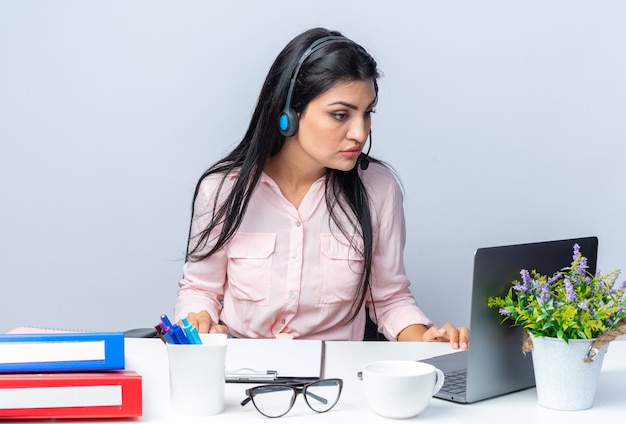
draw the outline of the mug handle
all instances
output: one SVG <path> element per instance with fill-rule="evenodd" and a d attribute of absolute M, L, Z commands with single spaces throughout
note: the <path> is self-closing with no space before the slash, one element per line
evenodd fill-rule
<path fill-rule="evenodd" d="M 439 369 L 435 367 L 435 371 L 437 375 L 436 378 L 436 382 L 434 386 L 432 394 L 436 394 L 442 387 L 444 383 L 445 379 L 444 373 Z"/>

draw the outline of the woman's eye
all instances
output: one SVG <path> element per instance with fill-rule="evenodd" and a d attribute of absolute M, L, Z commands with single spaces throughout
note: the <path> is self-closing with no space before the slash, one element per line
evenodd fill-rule
<path fill-rule="evenodd" d="M 336 113 L 331 113 L 331 117 L 332 116 L 336 119 L 341 121 L 347 119 L 345 118 L 349 115 L 347 113 L 341 112 L 334 112 Z"/>

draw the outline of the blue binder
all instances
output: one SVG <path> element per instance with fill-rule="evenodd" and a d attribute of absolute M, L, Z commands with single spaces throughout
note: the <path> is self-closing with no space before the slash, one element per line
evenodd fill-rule
<path fill-rule="evenodd" d="M 60 372 L 121 370 L 125 367 L 124 356 L 124 332 L 77 332 L 73 333 L 10 334 L 0 334 L 0 373 Z"/>

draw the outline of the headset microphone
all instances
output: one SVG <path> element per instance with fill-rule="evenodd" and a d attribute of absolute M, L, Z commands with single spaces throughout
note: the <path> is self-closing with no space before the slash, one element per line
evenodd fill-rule
<path fill-rule="evenodd" d="M 372 143 L 372 138 L 371 129 L 369 133 L 369 138 L 370 142 L 366 153 L 362 153 L 360 154 L 358 159 L 359 165 L 361 170 L 367 170 L 369 166 L 370 161 L 369 160 L 369 156 L 368 156 L 371 149 Z"/>
<path fill-rule="evenodd" d="M 362 170 L 366 170 L 369 166 L 369 159 L 367 155 L 363 153 L 362 152 L 359 158 L 359 165 L 361 169 Z"/>

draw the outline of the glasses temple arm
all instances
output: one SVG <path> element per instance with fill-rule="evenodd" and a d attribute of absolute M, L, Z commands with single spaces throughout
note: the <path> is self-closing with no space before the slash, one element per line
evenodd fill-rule
<path fill-rule="evenodd" d="M 308 391 L 306 392 L 306 396 L 307 396 L 311 397 L 321 403 L 325 404 L 329 403 L 327 399 Z"/>

